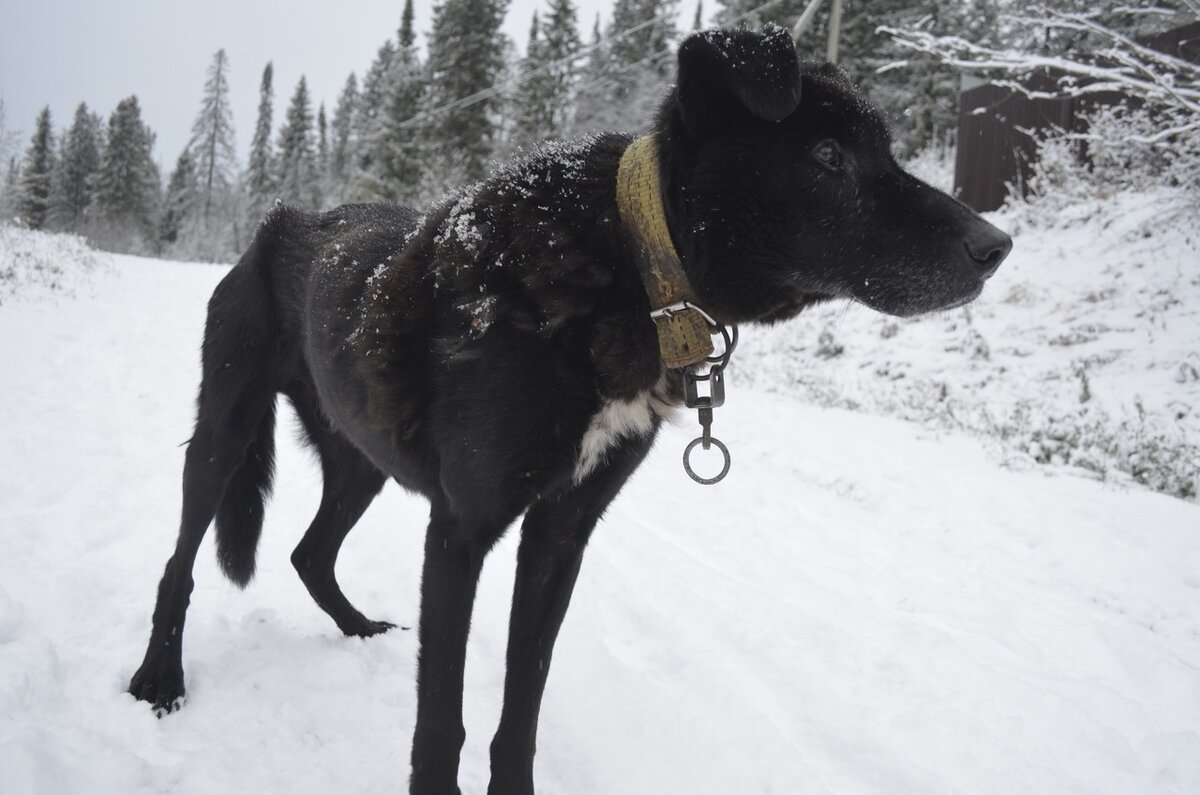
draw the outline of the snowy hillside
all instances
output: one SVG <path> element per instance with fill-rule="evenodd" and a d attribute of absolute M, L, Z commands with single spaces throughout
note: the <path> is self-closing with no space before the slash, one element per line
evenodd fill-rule
<path fill-rule="evenodd" d="M 38 300 L 54 294 L 70 297 L 76 294 L 77 288 L 89 284 L 94 273 L 106 269 L 108 257 L 91 249 L 84 238 L 69 234 L 51 234 L 31 231 L 0 223 L 0 305 L 15 299 Z"/>
<path fill-rule="evenodd" d="M 1197 270 L 1175 229 L 1132 238 L 1144 222 L 1136 204 L 1061 230 L 1021 228 L 1015 253 L 972 312 L 902 323 L 837 306 L 783 328 L 748 332 L 728 380 L 729 401 L 713 428 L 735 456 L 730 478 L 715 488 L 696 487 L 682 472 L 679 453 L 695 432 L 690 420 L 668 431 L 595 534 L 556 653 L 540 724 L 536 777 L 546 793 L 1107 793 L 1200 791 L 1200 505 L 1118 482 L 1074 476 L 1079 470 L 1033 463 L 1054 454 L 1046 430 L 1070 408 L 1077 426 L 1123 418 L 1138 396 L 1148 429 L 1196 443 L 1197 384 L 1180 365 L 1197 363 Z M 190 694 L 184 710 L 160 721 L 123 691 L 144 650 L 157 579 L 175 541 L 183 442 L 190 432 L 205 301 L 226 268 L 113 256 L 74 297 L 46 291 L 0 304 L 0 745 L 0 791 L 19 793 L 385 793 L 403 788 L 415 708 L 415 633 L 397 630 L 369 641 L 343 638 L 309 598 L 287 559 L 319 502 L 319 474 L 281 419 L 279 477 L 267 518 L 257 580 L 242 593 L 220 578 L 208 538 L 199 560 L 184 652 Z M 371 617 L 415 625 L 425 504 L 390 486 L 350 536 L 338 566 L 347 593 Z M 481 582 L 468 658 L 462 789 L 468 795 L 486 790 L 488 744 L 499 714 L 508 605 L 517 539 L 511 534 L 493 551 Z M 1001 444 L 952 429 L 982 431 L 985 416 L 1014 432 Z"/>

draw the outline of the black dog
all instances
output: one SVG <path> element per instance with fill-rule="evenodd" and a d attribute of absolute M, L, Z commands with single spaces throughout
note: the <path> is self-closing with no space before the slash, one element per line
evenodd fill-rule
<path fill-rule="evenodd" d="M 686 329 L 690 309 L 651 319 L 667 300 L 688 299 L 719 324 L 780 321 L 824 299 L 852 298 L 883 312 L 906 316 L 972 301 L 1012 247 L 1010 239 L 958 202 L 903 172 L 891 157 L 886 124 L 833 67 L 801 64 L 783 29 L 694 34 L 680 47 L 678 85 L 664 101 L 651 138 L 604 134 L 573 144 L 548 147 L 421 215 L 401 206 L 347 206 L 318 216 L 281 207 L 269 213 L 247 253 L 217 288 L 209 304 L 196 427 L 185 457 L 181 535 L 159 587 L 149 648 L 129 688 L 135 696 L 169 712 L 184 694 L 180 646 L 197 547 L 215 515 L 220 564 L 239 586 L 250 580 L 272 469 L 275 395 L 288 396 L 320 456 L 325 478 L 321 507 L 291 558 L 312 596 L 346 634 L 368 637 L 392 625 L 364 618 L 340 591 L 333 570 L 341 542 L 389 477 L 430 500 L 419 627 L 418 704 L 410 780 L 413 792 L 454 793 L 461 746 L 464 655 L 476 583 L 484 557 L 509 524 L 524 513 L 511 618 L 503 712 L 491 749 L 491 792 L 531 792 L 537 718 L 553 648 L 592 528 L 651 447 L 662 413 L 682 399 L 680 366 L 708 352 Z"/>

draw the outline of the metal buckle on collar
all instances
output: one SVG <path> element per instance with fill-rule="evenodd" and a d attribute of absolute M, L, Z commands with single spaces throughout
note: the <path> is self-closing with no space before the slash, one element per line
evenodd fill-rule
<path fill-rule="evenodd" d="M 688 310 L 693 310 L 700 314 L 709 325 L 714 328 L 721 328 L 717 322 L 707 313 L 702 309 L 696 305 L 688 301 L 681 301 L 651 312 L 650 316 L 654 321 L 662 317 L 670 317 Z"/>

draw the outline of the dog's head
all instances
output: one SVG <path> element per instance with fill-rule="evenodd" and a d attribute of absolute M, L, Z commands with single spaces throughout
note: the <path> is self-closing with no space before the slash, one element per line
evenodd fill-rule
<path fill-rule="evenodd" d="M 727 321 L 783 319 L 816 301 L 850 297 L 881 312 L 904 316 L 958 306 L 973 300 L 1012 248 L 1011 239 L 963 204 L 903 171 L 892 157 L 890 132 L 879 113 L 834 66 L 800 63 L 788 32 L 770 25 L 762 33 L 747 30 L 713 31 L 692 35 L 680 46 L 678 83 L 661 108 L 659 122 L 668 217 L 690 277 L 701 299 Z"/>

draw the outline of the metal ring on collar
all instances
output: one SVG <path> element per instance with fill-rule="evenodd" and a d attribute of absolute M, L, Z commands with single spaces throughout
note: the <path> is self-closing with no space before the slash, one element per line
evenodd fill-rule
<path fill-rule="evenodd" d="M 726 446 L 718 439 L 710 436 L 709 441 L 714 446 L 722 453 L 724 461 L 721 471 L 715 477 L 707 478 L 699 476 L 692 468 L 690 461 L 691 453 L 696 446 L 704 442 L 703 436 L 696 438 L 686 447 L 683 456 L 683 462 L 686 473 L 695 481 L 703 485 L 710 485 L 720 482 L 729 472 L 731 464 L 731 456 Z"/>
<path fill-rule="evenodd" d="M 705 360 L 708 364 L 726 366 L 738 343 L 738 328 L 735 324 L 729 327 L 719 325 L 718 329 L 723 339 L 725 344 L 723 352 L 719 355 L 709 357 Z"/>

